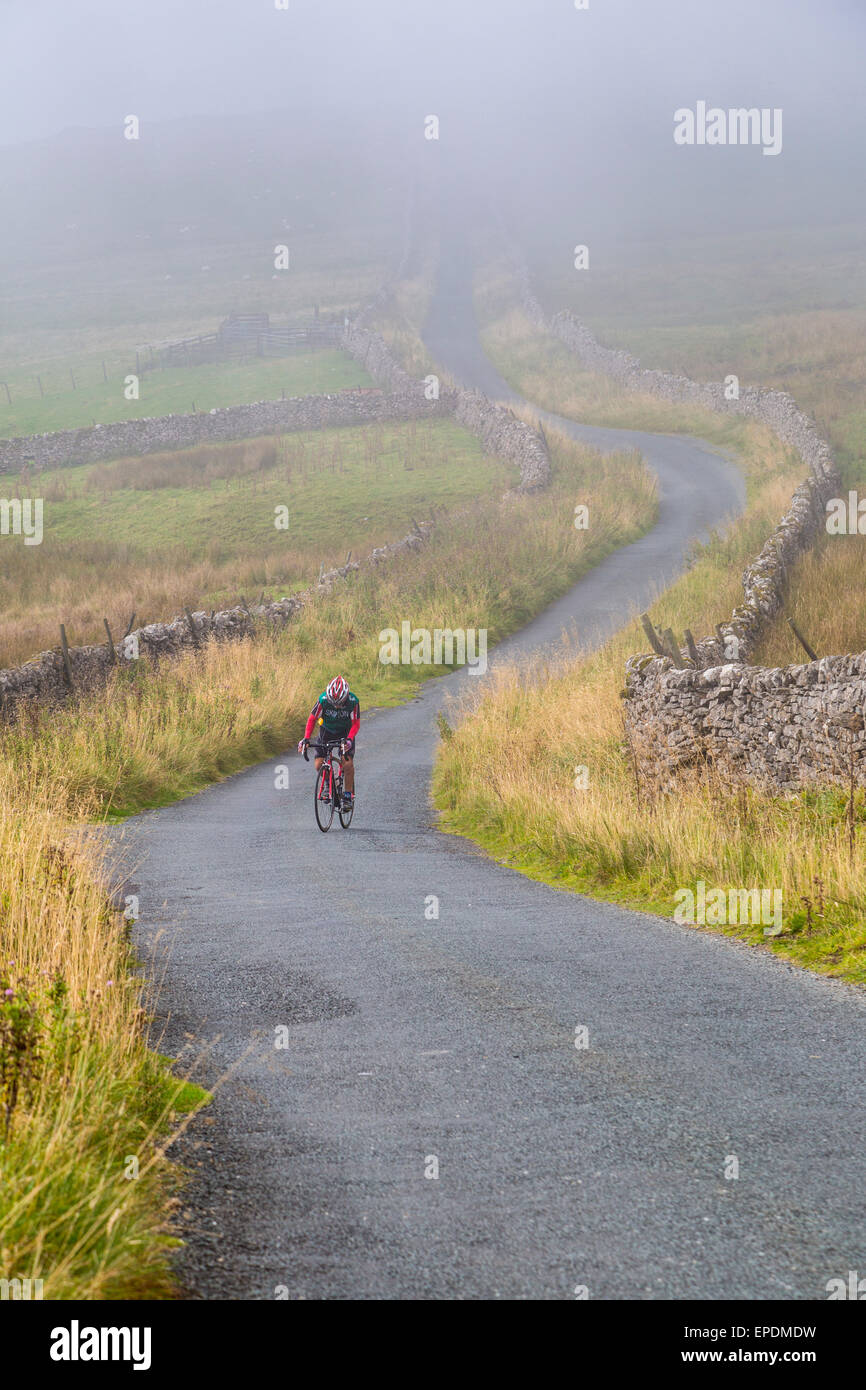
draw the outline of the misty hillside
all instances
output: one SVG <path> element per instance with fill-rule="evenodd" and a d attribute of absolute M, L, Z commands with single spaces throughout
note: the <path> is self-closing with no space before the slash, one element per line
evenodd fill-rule
<path fill-rule="evenodd" d="M 6 275 L 15 263 L 26 265 L 112 253 L 194 246 L 203 249 L 230 240 L 341 233 L 349 243 L 356 229 L 384 228 L 401 221 L 406 165 L 392 131 L 387 146 L 372 126 L 361 132 L 332 126 L 320 117 L 300 135 L 297 125 L 277 111 L 271 116 L 226 116 L 156 122 L 145 127 L 138 140 L 125 140 L 120 122 L 114 130 L 72 128 L 50 139 L 0 149 L 0 180 L 5 194 L 0 243 Z"/>

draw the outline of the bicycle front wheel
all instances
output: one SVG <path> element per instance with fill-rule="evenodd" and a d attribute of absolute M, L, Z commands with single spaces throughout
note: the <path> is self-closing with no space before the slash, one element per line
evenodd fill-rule
<path fill-rule="evenodd" d="M 329 830 L 333 820 L 334 812 L 334 780 L 332 776 L 330 764 L 325 762 L 319 770 L 317 775 L 314 794 L 314 803 L 316 820 L 319 830 L 325 833 Z"/>

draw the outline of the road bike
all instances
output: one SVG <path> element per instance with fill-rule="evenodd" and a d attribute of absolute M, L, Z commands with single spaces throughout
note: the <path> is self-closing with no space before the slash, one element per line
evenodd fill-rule
<path fill-rule="evenodd" d="M 344 785 L 342 751 L 343 740 L 310 743 L 304 750 L 304 757 L 307 761 L 310 748 L 324 760 L 318 771 L 314 791 L 314 809 L 318 827 L 324 834 L 330 829 L 336 808 L 341 827 L 348 830 L 352 820 L 354 809 L 354 799 L 348 807 L 343 806 Z"/>

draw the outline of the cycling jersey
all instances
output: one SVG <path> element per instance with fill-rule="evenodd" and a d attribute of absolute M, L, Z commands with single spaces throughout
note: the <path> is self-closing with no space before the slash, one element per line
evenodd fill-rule
<path fill-rule="evenodd" d="M 360 708 L 358 697 L 350 690 L 343 705 L 337 705 L 330 701 L 325 690 L 320 695 L 308 719 L 305 731 L 305 738 L 311 738 L 318 719 L 322 719 L 321 733 L 323 737 L 336 739 L 355 738 L 360 724 Z"/>

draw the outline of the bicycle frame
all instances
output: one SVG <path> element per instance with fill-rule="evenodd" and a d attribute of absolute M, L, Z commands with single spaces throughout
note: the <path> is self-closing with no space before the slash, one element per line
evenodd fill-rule
<path fill-rule="evenodd" d="M 315 756 L 323 758 L 323 769 L 327 772 L 322 781 L 320 792 L 320 800 L 326 796 L 333 800 L 335 792 L 335 779 L 341 786 L 343 774 L 343 761 L 340 749 L 342 739 L 334 742 L 320 743 L 311 743 L 310 748 L 314 751 Z M 334 770 L 336 762 L 336 775 Z"/>
<path fill-rule="evenodd" d="M 304 757 L 307 761 L 310 749 L 321 763 L 317 776 L 314 798 L 315 816 L 319 829 L 324 833 L 330 828 L 335 812 L 338 814 L 341 827 L 347 830 L 352 821 L 354 809 L 354 798 L 345 806 L 343 796 L 343 780 L 345 760 L 342 750 L 343 739 L 311 742 L 304 747 Z"/>

